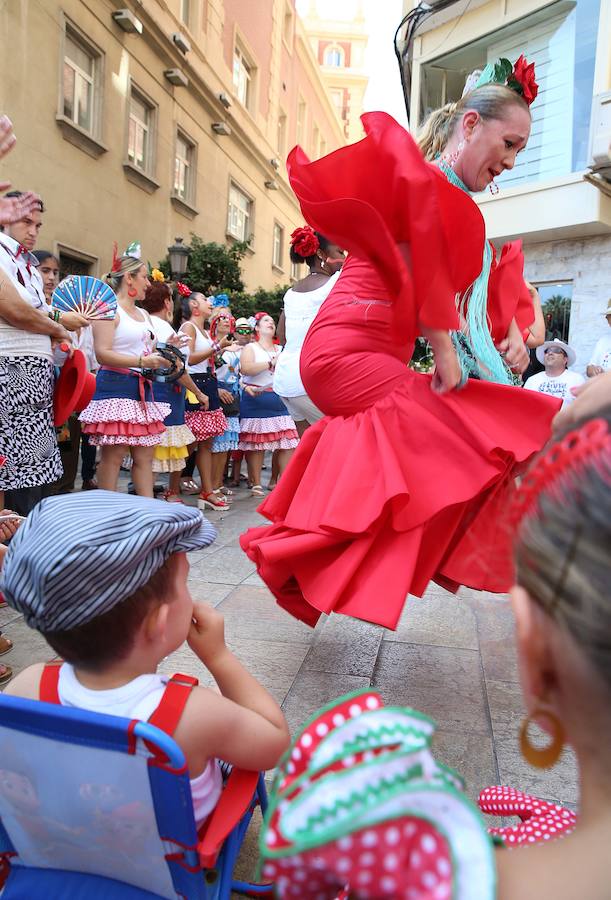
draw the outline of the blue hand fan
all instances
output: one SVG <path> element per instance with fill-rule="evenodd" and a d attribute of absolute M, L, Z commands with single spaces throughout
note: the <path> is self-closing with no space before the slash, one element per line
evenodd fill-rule
<path fill-rule="evenodd" d="M 54 291 L 52 297 L 52 307 L 65 312 L 77 312 L 89 319 L 114 319 L 117 306 L 117 298 L 111 287 L 98 279 L 91 276 L 82 276 L 72 275 L 63 280 Z"/>

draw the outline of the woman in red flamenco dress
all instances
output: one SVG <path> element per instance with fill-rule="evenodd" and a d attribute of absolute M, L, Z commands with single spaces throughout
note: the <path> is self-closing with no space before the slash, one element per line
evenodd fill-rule
<path fill-rule="evenodd" d="M 240 542 L 281 606 L 313 627 L 321 613 L 336 612 L 395 628 L 408 594 L 421 596 L 431 580 L 454 592 L 460 585 L 496 592 L 507 592 L 513 580 L 504 526 L 504 508 L 515 478 L 547 441 L 558 402 L 512 385 L 507 363 L 521 362 L 524 351 L 519 328 L 512 318 L 502 347 L 505 362 L 492 343 L 490 332 L 498 324 L 484 294 L 482 314 L 481 293 L 487 286 L 492 257 L 480 211 L 466 190 L 483 190 L 504 168 L 511 168 L 530 131 L 530 113 L 523 97 L 506 87 L 489 83 L 433 114 L 423 153 L 443 153 L 435 165 L 427 162 L 409 134 L 384 112 L 363 115 L 366 138 L 312 163 L 298 147 L 288 157 L 289 178 L 308 224 L 350 252 L 340 277 L 309 330 L 301 355 L 301 374 L 308 394 L 327 416 L 307 430 L 279 485 L 258 509 L 273 524 L 247 531 Z M 432 378 L 407 368 L 417 335 L 427 335 L 435 350 L 436 370 Z"/>

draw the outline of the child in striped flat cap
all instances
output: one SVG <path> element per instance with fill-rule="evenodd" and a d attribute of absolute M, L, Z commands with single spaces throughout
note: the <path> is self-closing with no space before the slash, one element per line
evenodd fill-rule
<path fill-rule="evenodd" d="M 17 676 L 10 685 L 11 694 L 139 720 L 147 720 L 172 734 L 184 753 L 189 767 L 196 824 L 201 824 L 215 807 L 223 787 L 218 758 L 239 767 L 263 770 L 273 767 L 288 745 L 289 732 L 281 710 L 267 691 L 245 669 L 225 645 L 223 616 L 205 603 L 194 602 L 189 592 L 187 552 L 204 548 L 217 534 L 198 509 L 100 490 L 80 494 L 51 497 L 38 504 L 15 534 L 6 553 L 0 586 L 10 606 L 23 614 L 27 624 L 41 633 L 64 662 L 60 665 L 33 664 Z M 221 693 L 199 685 L 189 676 L 167 676 L 156 672 L 160 662 L 185 642 L 213 676 Z M 176 721 L 174 703 L 168 697 L 180 684 L 182 709 Z M 174 690 L 165 691 L 171 681 Z"/>

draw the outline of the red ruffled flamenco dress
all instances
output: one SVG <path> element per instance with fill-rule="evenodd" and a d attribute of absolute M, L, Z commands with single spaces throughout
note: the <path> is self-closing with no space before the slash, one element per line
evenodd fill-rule
<path fill-rule="evenodd" d="M 288 158 L 289 178 L 306 220 L 329 239 L 350 251 L 340 277 L 310 328 L 301 354 L 301 373 L 308 395 L 328 416 L 308 429 L 277 487 L 258 509 L 273 525 L 247 530 L 240 543 L 281 606 L 312 626 L 322 613 L 336 612 L 395 628 L 408 594 L 421 596 L 431 580 L 453 591 L 461 585 L 504 593 L 512 583 L 512 566 L 504 524 L 505 500 L 514 478 L 547 441 L 558 403 L 538 393 L 473 379 L 462 389 L 439 396 L 431 390 L 431 378 L 407 368 L 420 327 L 457 330 L 456 293 L 465 291 L 481 272 L 485 234 L 482 216 L 470 196 L 449 183 L 436 167 L 425 163 L 410 135 L 384 112 L 364 115 L 365 139 L 311 163 L 299 147 Z"/>

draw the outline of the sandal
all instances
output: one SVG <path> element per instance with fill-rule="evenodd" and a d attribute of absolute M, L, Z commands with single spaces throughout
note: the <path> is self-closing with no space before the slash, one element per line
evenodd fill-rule
<path fill-rule="evenodd" d="M 205 493 L 203 492 L 199 494 L 198 501 L 198 507 L 202 510 L 211 509 L 221 511 L 231 509 L 230 504 L 225 499 L 214 492 Z"/>
<path fill-rule="evenodd" d="M 10 666 L 0 665 L 0 685 L 5 685 L 13 676 L 13 671 Z"/>
<path fill-rule="evenodd" d="M 177 492 L 170 489 L 167 489 L 162 493 L 161 498 L 163 500 L 172 503 L 178 503 L 183 504 L 183 502 L 180 498 Z"/>
<path fill-rule="evenodd" d="M 232 497 L 234 493 L 231 489 L 225 486 L 223 486 L 220 488 L 215 490 L 215 493 L 219 493 L 223 494 L 226 498 Z"/>
<path fill-rule="evenodd" d="M 0 635 L 0 655 L 7 653 L 13 649 L 13 642 L 8 638 L 1 634 Z"/>
<path fill-rule="evenodd" d="M 190 495 L 194 495 L 200 493 L 200 488 L 194 480 L 194 479 L 189 477 L 185 477 L 180 480 L 180 488 L 181 492 Z"/>
<path fill-rule="evenodd" d="M 251 495 L 255 497 L 265 497 L 265 492 L 261 485 L 256 484 L 251 487 Z"/>

